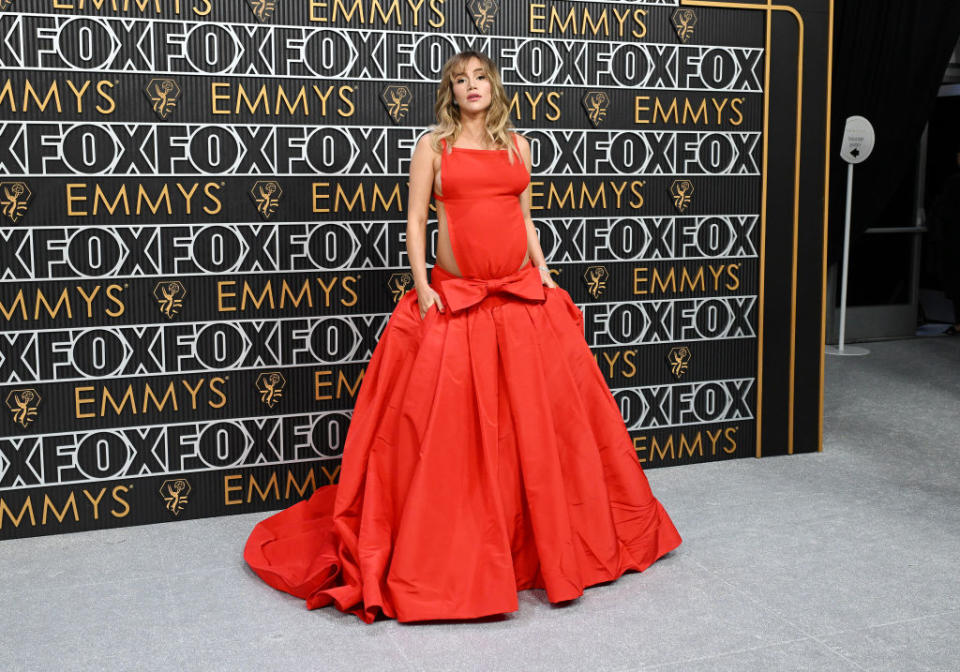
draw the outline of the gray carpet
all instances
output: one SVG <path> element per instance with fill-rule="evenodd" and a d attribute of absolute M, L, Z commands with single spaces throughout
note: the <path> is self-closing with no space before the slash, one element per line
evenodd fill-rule
<path fill-rule="evenodd" d="M 4 670 L 506 670 L 763 670 L 838 670 L 960 670 L 960 337 L 874 343 L 869 358 L 828 359 L 824 453 L 757 460 L 751 459 L 648 471 L 650 482 L 684 537 L 684 545 L 643 573 L 627 575 L 613 584 L 592 588 L 567 607 L 551 607 L 541 591 L 524 591 L 518 613 L 480 623 L 404 625 L 389 621 L 368 625 L 328 608 L 308 613 L 299 601 L 267 588 L 240 560 L 243 541 L 260 514 L 5 542 L 0 545 L 0 667 Z"/>

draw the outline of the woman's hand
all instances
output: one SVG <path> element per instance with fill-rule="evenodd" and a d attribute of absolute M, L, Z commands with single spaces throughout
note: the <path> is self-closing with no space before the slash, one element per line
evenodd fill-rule
<path fill-rule="evenodd" d="M 552 276 L 549 270 L 545 270 L 542 268 L 538 268 L 540 275 L 542 284 L 550 288 L 556 288 L 557 284 L 553 281 Z"/>
<path fill-rule="evenodd" d="M 429 286 L 425 286 L 422 291 L 418 289 L 417 295 L 421 320 L 425 319 L 430 306 L 435 304 L 440 312 L 444 312 L 444 307 L 439 294 Z"/>

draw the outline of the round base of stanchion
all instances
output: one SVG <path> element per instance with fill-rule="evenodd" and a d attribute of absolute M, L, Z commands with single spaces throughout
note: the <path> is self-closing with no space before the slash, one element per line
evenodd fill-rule
<path fill-rule="evenodd" d="M 864 347 L 845 345 L 842 351 L 837 346 L 827 345 L 825 349 L 826 354 L 838 356 L 862 356 L 870 354 L 870 350 Z"/>

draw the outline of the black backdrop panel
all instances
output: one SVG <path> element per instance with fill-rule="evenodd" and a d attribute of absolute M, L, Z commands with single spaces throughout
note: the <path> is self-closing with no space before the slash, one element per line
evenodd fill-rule
<path fill-rule="evenodd" d="M 434 91 L 443 61 L 463 48 L 481 49 L 499 63 L 516 125 L 533 146 L 532 212 L 549 265 L 582 311 L 584 333 L 646 468 L 820 449 L 823 199 L 830 2 L 805 1 L 797 14 L 760 3 L 645 1 L 510 3 L 492 0 L 14 0 L 0 5 L 0 323 L 0 539 L 201 517 L 284 507 L 337 480 L 343 443 L 368 360 L 396 303 L 412 286 L 405 246 L 409 158 L 416 141 L 433 120 Z M 436 222 L 428 224 L 428 264 L 435 260 Z"/>

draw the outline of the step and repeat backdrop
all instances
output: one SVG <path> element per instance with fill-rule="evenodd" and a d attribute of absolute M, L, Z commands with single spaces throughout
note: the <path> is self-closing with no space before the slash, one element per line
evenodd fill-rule
<path fill-rule="evenodd" d="M 825 1 L 794 15 L 739 3 L 458 0 L 0 0 L 0 537 L 9 538 L 281 508 L 338 479 L 341 451 L 367 362 L 397 300 L 413 287 L 405 247 L 407 180 L 411 150 L 430 124 L 439 71 L 448 57 L 464 48 L 482 50 L 499 63 L 515 123 L 533 145 L 532 213 L 554 277 L 583 310 L 585 336 L 623 414 L 644 468 L 819 449 L 823 179 L 828 13 Z M 437 223 L 430 219 L 427 258 L 433 264 Z"/>

